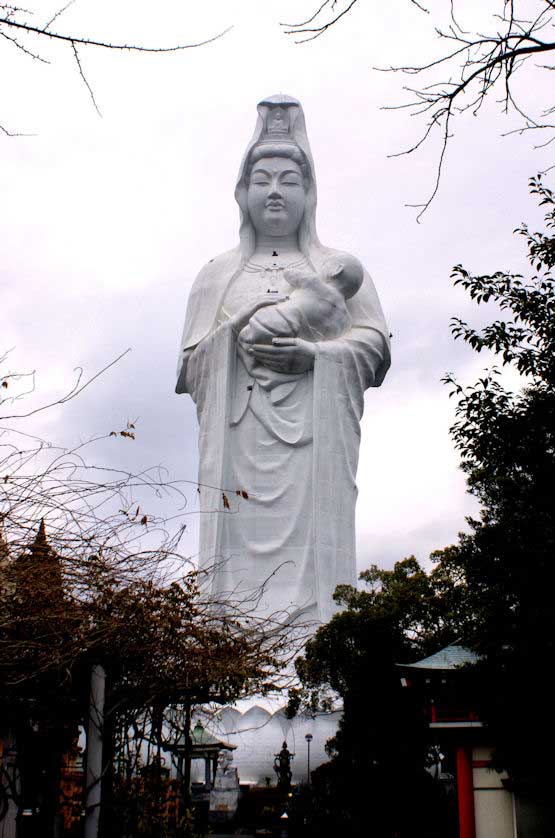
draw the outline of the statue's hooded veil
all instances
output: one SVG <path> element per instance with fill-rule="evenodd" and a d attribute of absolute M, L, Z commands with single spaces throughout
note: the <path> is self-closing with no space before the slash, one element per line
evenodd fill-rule
<path fill-rule="evenodd" d="M 235 196 L 240 209 L 239 246 L 211 260 L 200 272 L 190 292 L 178 366 L 179 381 L 176 390 L 183 393 L 183 352 L 193 348 L 213 330 L 228 286 L 254 252 L 256 243 L 255 232 L 247 208 L 248 178 L 252 151 L 258 146 L 268 145 L 270 156 L 277 143 L 282 146 L 290 145 L 292 152 L 299 148 L 304 158 L 304 168 L 306 199 L 305 211 L 299 230 L 299 247 L 316 271 L 320 270 L 326 258 L 338 252 L 321 244 L 316 233 L 316 212 L 317 194 L 314 164 L 307 136 L 303 110 L 299 101 L 287 95 L 279 94 L 263 99 L 258 105 L 258 117 L 255 129 L 242 160 L 236 185 Z M 370 276 L 365 270 L 363 283 L 358 291 L 347 303 L 353 327 L 372 328 L 382 335 L 385 347 L 384 363 L 376 372 L 375 385 L 380 385 L 389 366 L 389 336 L 377 294 Z M 277 125 L 281 118 L 283 127 Z"/>
<path fill-rule="evenodd" d="M 307 136 L 303 110 L 300 102 L 292 97 L 284 95 L 275 95 L 263 100 L 257 106 L 258 118 L 253 135 L 243 157 L 240 168 L 235 191 L 235 197 L 240 208 L 240 250 L 244 259 L 250 258 L 255 248 L 255 233 L 247 208 L 248 175 L 251 152 L 259 145 L 290 147 L 301 151 L 305 162 L 305 180 L 306 202 L 304 215 L 298 233 L 300 250 L 312 261 L 311 256 L 316 255 L 316 261 L 320 261 L 314 251 L 323 250 L 317 236 L 315 220 L 317 197 L 314 164 Z M 282 131 L 283 137 L 276 136 L 278 132 L 272 130 L 269 124 L 272 112 L 285 112 L 286 129 Z M 270 149 L 269 156 L 273 156 Z"/>

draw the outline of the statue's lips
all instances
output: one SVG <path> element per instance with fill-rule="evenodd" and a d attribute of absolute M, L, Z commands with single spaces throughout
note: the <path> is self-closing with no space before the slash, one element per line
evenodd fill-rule
<path fill-rule="evenodd" d="M 285 209 L 285 205 L 281 202 L 268 202 L 265 206 L 266 209 L 273 212 L 283 210 Z"/>

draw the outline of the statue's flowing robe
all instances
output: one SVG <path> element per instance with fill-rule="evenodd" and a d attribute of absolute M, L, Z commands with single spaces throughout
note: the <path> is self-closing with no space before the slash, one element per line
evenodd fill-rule
<path fill-rule="evenodd" d="M 381 384 L 389 365 L 388 332 L 373 284 L 366 273 L 363 283 L 356 295 L 347 302 L 352 326 L 342 338 L 317 342 L 312 384 L 306 391 L 312 403 L 312 439 L 308 455 L 309 473 L 299 471 L 298 481 L 312 481 L 311 514 L 306 516 L 306 538 L 311 550 L 317 620 L 326 622 L 334 612 L 333 591 L 338 584 L 356 584 L 355 523 L 356 475 L 365 389 Z M 189 392 L 196 404 L 199 426 L 201 522 L 200 553 L 201 567 L 215 566 L 214 585 L 222 587 L 217 565 L 225 566 L 226 554 L 224 516 L 231 514 L 222 506 L 222 491 L 249 490 L 248 486 L 226 486 L 233 423 L 252 397 L 251 385 L 239 388 L 244 403 L 237 405 L 237 377 L 246 375 L 236 350 L 236 338 L 228 322 L 221 322 L 221 307 L 227 290 L 246 260 L 238 247 L 209 262 L 199 274 L 190 293 L 179 361 L 177 392 Z M 333 252 L 318 243 L 319 251 L 311 253 L 313 266 L 317 271 L 319 261 Z M 280 387 L 272 391 L 270 402 L 280 400 Z M 274 479 L 281 480 L 277 471 Z"/>

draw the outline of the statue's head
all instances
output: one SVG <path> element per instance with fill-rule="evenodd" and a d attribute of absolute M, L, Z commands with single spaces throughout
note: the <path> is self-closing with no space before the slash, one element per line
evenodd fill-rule
<path fill-rule="evenodd" d="M 306 166 L 301 150 L 291 144 L 265 143 L 254 147 L 249 161 L 248 172 L 247 207 L 250 218 L 257 235 L 276 237 L 289 235 L 297 231 L 303 218 L 306 204 Z"/>
<path fill-rule="evenodd" d="M 313 165 L 304 124 L 304 118 L 300 104 L 295 98 L 280 94 L 263 100 L 258 106 L 258 120 L 254 134 L 242 162 L 237 183 L 236 197 L 241 209 L 241 237 L 243 253 L 247 255 L 253 252 L 256 240 L 261 235 L 274 237 L 287 236 L 297 232 L 302 250 L 317 241 L 314 223 L 316 200 L 316 189 Z"/>

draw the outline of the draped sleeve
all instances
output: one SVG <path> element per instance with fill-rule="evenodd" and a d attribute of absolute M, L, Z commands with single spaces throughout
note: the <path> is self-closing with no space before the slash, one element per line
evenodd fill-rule
<path fill-rule="evenodd" d="M 187 367 L 194 350 L 217 326 L 217 317 L 224 295 L 229 283 L 241 265 L 241 256 L 239 248 L 234 248 L 209 261 L 201 270 L 194 282 L 189 295 L 178 359 L 176 393 L 190 393 L 187 384 Z"/>

